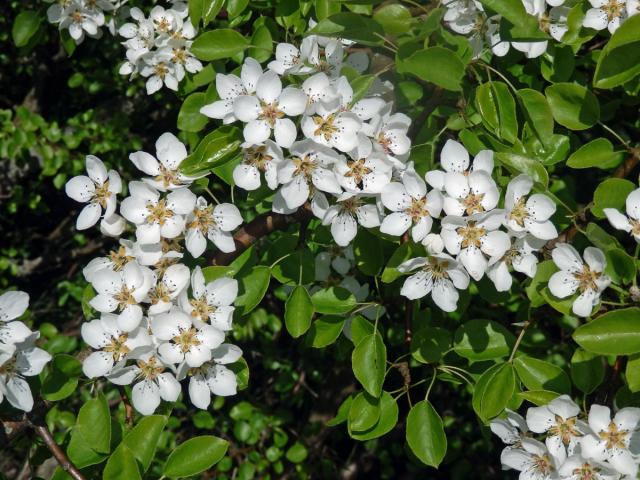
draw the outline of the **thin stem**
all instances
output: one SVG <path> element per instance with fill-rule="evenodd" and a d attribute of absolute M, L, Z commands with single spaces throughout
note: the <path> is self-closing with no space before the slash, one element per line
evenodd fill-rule
<path fill-rule="evenodd" d="M 429 395 L 433 386 L 434 385 L 437 374 L 437 369 L 435 368 L 433 368 L 433 374 L 429 385 L 426 392 L 424 399 L 427 400 L 428 400 Z"/>
<path fill-rule="evenodd" d="M 220 202 L 217 198 L 211 191 L 208 187 L 205 187 L 205 190 L 211 197 L 215 202 L 215 203 L 219 205 L 220 203 Z"/>
<path fill-rule="evenodd" d="M 270 266 L 269 268 L 272 269 L 279 263 L 290 256 L 293 252 L 290 252 L 274 261 Z"/>
<path fill-rule="evenodd" d="M 631 147 L 628 142 L 623 139 L 619 134 L 614 131 L 609 127 L 603 123 L 602 122 L 598 122 L 599 125 L 610 134 L 614 137 L 623 145 L 624 145 L 627 150 L 631 150 Z"/>
<path fill-rule="evenodd" d="M 499 76 L 513 91 L 517 96 L 517 90 L 513 84 L 508 80 L 508 78 L 499 71 L 492 67 L 490 65 L 483 62 L 480 62 L 482 66 Z"/>
<path fill-rule="evenodd" d="M 523 338 L 530 323 L 529 321 L 528 321 L 524 323 L 523 327 L 518 336 L 515 343 L 508 361 L 510 363 L 512 362 Z"/>
<path fill-rule="evenodd" d="M 619 302 L 605 301 L 600 302 L 604 305 L 615 306 L 626 306 L 630 304 L 627 302 Z"/>
<path fill-rule="evenodd" d="M 85 478 L 76 467 L 69 459 L 59 445 L 55 441 L 47 426 L 43 424 L 44 425 L 32 425 L 37 435 L 41 438 L 56 460 L 62 469 L 75 480 L 85 480 Z"/>
<path fill-rule="evenodd" d="M 419 3 L 412 0 L 403 0 L 403 2 L 414 6 L 417 8 L 418 8 L 424 12 L 425 14 L 429 14 L 430 12 L 430 10 L 429 10 Z"/>

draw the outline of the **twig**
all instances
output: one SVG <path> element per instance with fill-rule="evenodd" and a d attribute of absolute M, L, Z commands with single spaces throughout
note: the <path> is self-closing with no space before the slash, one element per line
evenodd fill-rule
<path fill-rule="evenodd" d="M 75 480 L 85 480 L 85 478 L 69 459 L 59 445 L 55 441 L 51 433 L 45 424 L 40 425 L 33 425 L 34 430 L 41 438 L 47 447 L 53 455 L 61 468 Z"/>
<path fill-rule="evenodd" d="M 508 360 L 509 363 L 512 362 L 518 349 L 527 329 L 531 323 L 530 321 L 525 321 L 523 327 L 518 336 L 515 343 L 510 356 Z"/>

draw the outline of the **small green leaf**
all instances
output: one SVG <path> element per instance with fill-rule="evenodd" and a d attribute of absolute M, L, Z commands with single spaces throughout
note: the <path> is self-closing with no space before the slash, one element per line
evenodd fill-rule
<path fill-rule="evenodd" d="M 628 357 L 625 373 L 626 380 L 628 387 L 631 392 L 636 392 L 640 391 L 640 355 L 636 354 Z"/>
<path fill-rule="evenodd" d="M 434 84 L 451 91 L 460 91 L 462 79 L 465 72 L 465 65 L 453 51 L 443 47 L 436 46 L 416 51 L 406 59 L 398 60 L 398 71 L 402 73 L 410 73 L 423 80 Z"/>
<path fill-rule="evenodd" d="M 571 383 L 569 377 L 566 372 L 559 367 L 550 363 L 536 358 L 525 356 L 518 356 L 514 362 L 515 368 L 522 383 L 530 390 L 547 390 L 557 392 L 563 394 L 569 394 L 571 390 Z"/>
<path fill-rule="evenodd" d="M 305 287 L 301 285 L 297 285 L 294 289 L 285 303 L 285 324 L 288 332 L 295 338 L 299 337 L 309 329 L 314 311 L 314 307 L 310 297 Z"/>
<path fill-rule="evenodd" d="M 470 360 L 478 361 L 503 357 L 509 354 L 515 342 L 515 337 L 503 326 L 495 321 L 478 319 L 467 322 L 457 329 L 454 336 L 454 351 L 459 355 Z"/>
<path fill-rule="evenodd" d="M 597 97 L 590 91 L 584 87 L 576 84 L 568 83 L 557 83 L 545 88 L 545 94 L 553 114 L 555 121 L 571 130 L 583 130 L 591 127 L 599 121 L 600 117 L 600 108 Z"/>
<path fill-rule="evenodd" d="M 406 32 L 410 29 L 413 22 L 413 18 L 411 13 L 408 8 L 398 3 L 393 3 L 382 6 L 374 12 L 373 19 L 381 25 L 386 33 L 393 35 L 401 34 Z"/>
<path fill-rule="evenodd" d="M 624 22 L 609 39 L 599 56 L 592 84 L 597 88 L 610 89 L 623 84 L 640 74 L 640 17 L 633 15 Z"/>
<path fill-rule="evenodd" d="M 483 373 L 477 382 L 474 390 L 472 403 L 474 409 L 481 419 L 485 422 L 498 415 L 503 411 L 514 394 L 516 386 L 515 372 L 513 366 L 509 363 L 501 363 L 493 366 Z"/>
<path fill-rule="evenodd" d="M 331 15 L 327 18 L 321 20 L 314 28 L 307 32 L 308 35 L 319 35 L 344 38 L 366 45 L 377 45 L 383 42 L 384 31 L 381 25 L 371 18 L 351 12 L 342 12 Z"/>
<path fill-rule="evenodd" d="M 235 306 L 241 307 L 241 314 L 245 315 L 252 311 L 261 301 L 265 294 L 269 286 L 271 275 L 270 267 L 259 265 L 251 268 L 247 275 L 243 276 L 239 279 L 239 294 L 235 302 Z"/>
<path fill-rule="evenodd" d="M 316 312 L 324 314 L 343 314 L 352 310 L 356 305 L 356 300 L 353 294 L 344 288 L 332 286 L 324 289 L 319 290 L 310 297 Z"/>
<path fill-rule="evenodd" d="M 579 327 L 573 332 L 573 338 L 581 347 L 590 352 L 605 355 L 628 355 L 640 353 L 640 308 L 636 307 L 610 311 Z"/>
<path fill-rule="evenodd" d="M 225 440 L 209 435 L 191 438 L 179 445 L 169 456 L 162 474 L 172 478 L 178 478 L 196 475 L 210 468 L 222 459 L 228 449 L 229 443 Z"/>
<path fill-rule="evenodd" d="M 495 154 L 496 160 L 504 165 L 509 170 L 513 173 L 525 173 L 532 177 L 534 181 L 547 188 L 549 179 L 548 174 L 545 168 L 538 160 L 527 157 L 523 155 L 507 152 L 499 152 Z"/>
<path fill-rule="evenodd" d="M 364 431 L 369 429 L 375 425 L 378 421 L 381 413 L 380 408 L 380 399 L 372 396 L 365 392 L 360 392 L 352 401 L 348 416 L 349 428 L 350 431 Z"/>
<path fill-rule="evenodd" d="M 76 423 L 75 430 L 87 443 L 93 450 L 99 453 L 110 453 L 111 431 L 111 420 L 109 408 L 106 399 L 101 392 L 97 397 L 86 401 L 79 411 Z"/>
<path fill-rule="evenodd" d="M 224 59 L 232 57 L 248 48 L 250 43 L 246 38 L 235 30 L 227 29 L 218 29 L 201 33 L 194 41 L 190 50 L 199 60 L 210 61 Z"/>
<path fill-rule="evenodd" d="M 382 392 L 379 403 L 380 409 L 379 419 L 374 426 L 364 431 L 358 431 L 348 430 L 351 437 L 359 441 L 365 441 L 380 437 L 384 435 L 393 429 L 397 423 L 399 410 L 397 403 L 390 394 L 386 392 Z"/>
<path fill-rule="evenodd" d="M 502 82 L 495 81 L 482 84 L 477 87 L 475 101 L 476 106 L 484 122 L 488 129 L 493 131 L 497 136 L 513 144 L 517 140 L 518 132 L 518 124 L 516 113 L 515 101 L 507 85 Z"/>
<path fill-rule="evenodd" d="M 302 463 L 306 459 L 308 455 L 308 451 L 306 447 L 300 442 L 295 442 L 287 451 L 285 456 L 290 462 L 295 463 Z"/>
<path fill-rule="evenodd" d="M 634 183 L 628 180 L 619 178 L 608 178 L 599 184 L 594 193 L 593 204 L 591 210 L 594 215 L 599 218 L 605 218 L 603 208 L 612 208 L 624 210 L 626 198 L 637 187 Z"/>
<path fill-rule="evenodd" d="M 401 276 L 403 274 L 396 268 L 407 259 L 421 256 L 426 256 L 426 252 L 422 244 L 415 244 L 412 242 L 405 242 L 398 247 L 392 255 L 382 273 L 381 277 L 382 283 L 391 283 Z"/>
<path fill-rule="evenodd" d="M 195 176 L 208 172 L 215 168 L 230 162 L 240 154 L 241 139 L 242 135 L 240 131 L 237 127 L 223 126 L 205 136 L 193 153 L 180 163 L 180 171 L 186 175 Z"/>
<path fill-rule="evenodd" d="M 380 238 L 370 233 L 364 229 L 359 229 L 358 233 L 353 244 L 353 250 L 357 268 L 366 275 L 371 276 L 377 276 L 384 265 L 384 255 Z"/>
<path fill-rule="evenodd" d="M 575 350 L 571 360 L 571 377 L 575 385 L 583 392 L 587 394 L 591 393 L 601 384 L 604 379 L 605 372 L 603 358 L 597 355 L 579 348 Z"/>
<path fill-rule="evenodd" d="M 41 16 L 38 12 L 32 11 L 22 11 L 15 18 L 12 28 L 12 35 L 14 43 L 17 47 L 22 47 L 28 44 L 29 41 L 38 30 L 42 20 Z"/>
<path fill-rule="evenodd" d="M 54 357 L 52 364 L 52 370 L 42 383 L 41 392 L 44 399 L 51 401 L 58 401 L 68 397 L 75 391 L 77 386 L 79 377 L 82 372 L 82 363 L 70 355 L 63 354 L 59 354 Z"/>
<path fill-rule="evenodd" d="M 547 146 L 550 139 L 553 134 L 554 126 L 553 115 L 545 96 L 537 90 L 529 89 L 518 90 L 518 96 L 522 104 L 527 121 L 534 131 L 542 144 Z"/>
<path fill-rule="evenodd" d="M 352 368 L 355 375 L 358 380 L 369 394 L 375 397 L 379 397 L 382 391 L 382 387 L 384 382 L 386 367 L 386 348 L 380 333 L 376 333 L 366 336 L 358 343 L 352 354 Z"/>
<path fill-rule="evenodd" d="M 413 405 L 407 417 L 406 424 L 406 440 L 413 453 L 425 464 L 436 468 L 442 461 L 445 455 L 447 448 L 447 439 L 445 434 L 442 420 L 429 401 L 423 400 Z"/>
<path fill-rule="evenodd" d="M 200 113 L 200 108 L 206 105 L 205 94 L 201 92 L 197 92 L 188 96 L 183 103 L 178 114 L 177 121 L 177 125 L 178 129 L 189 132 L 197 132 L 203 129 L 208 122 L 208 118 Z"/>
<path fill-rule="evenodd" d="M 308 337 L 311 344 L 314 348 L 323 348 L 335 342 L 341 333 L 345 323 L 345 317 L 331 315 L 327 315 L 317 319 L 312 323 L 308 333 Z"/>
<path fill-rule="evenodd" d="M 330 419 L 326 424 L 330 427 L 336 426 L 347 421 L 350 410 L 350 408 L 354 398 L 354 394 L 351 394 L 343 401 L 339 407 L 337 412 L 334 418 Z"/>
<path fill-rule="evenodd" d="M 613 146 L 610 141 L 604 138 L 598 138 L 582 146 L 575 152 L 571 155 L 567 161 L 568 166 L 575 169 L 580 169 L 596 167 L 604 170 L 616 167 L 624 160 L 625 152 L 617 152 L 613 150 Z"/>
<path fill-rule="evenodd" d="M 556 398 L 560 395 L 560 393 L 543 390 L 532 391 L 518 392 L 516 395 L 538 406 L 546 405 Z"/>
<path fill-rule="evenodd" d="M 123 439 L 122 444 L 126 446 L 140 463 L 144 472 L 148 469 L 155 455 L 159 440 L 167 422 L 167 417 L 160 415 L 152 415 L 142 418 L 136 425 Z"/>
<path fill-rule="evenodd" d="M 417 329 L 413 335 L 410 348 L 413 358 L 422 363 L 434 363 L 438 362 L 450 347 L 451 343 L 451 333 L 446 329 L 438 327 L 427 327 Z"/>
<path fill-rule="evenodd" d="M 137 465 L 136 460 L 133 454 L 126 445 L 121 444 L 108 459 L 103 472 L 102 480 L 136 480 L 142 478 Z"/>

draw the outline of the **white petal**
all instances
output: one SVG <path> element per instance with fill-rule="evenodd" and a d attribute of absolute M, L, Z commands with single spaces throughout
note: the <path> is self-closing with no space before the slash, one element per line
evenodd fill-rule
<path fill-rule="evenodd" d="M 113 357 L 109 352 L 97 351 L 92 353 L 84 360 L 82 365 L 83 373 L 89 378 L 95 378 L 103 376 L 110 372 L 112 370 L 114 363 Z"/>
<path fill-rule="evenodd" d="M 440 155 L 440 162 L 443 168 L 448 172 L 462 172 L 468 169 L 469 165 L 469 154 L 462 144 L 454 140 L 449 139 L 444 145 Z"/>
<path fill-rule="evenodd" d="M 191 376 L 189 383 L 189 397 L 192 404 L 198 408 L 205 410 L 208 408 L 211 400 L 211 392 L 207 383 L 201 374 Z"/>
<path fill-rule="evenodd" d="M 18 291 L 10 291 L 0 295 L 0 321 L 5 322 L 18 318 L 25 312 L 29 304 L 29 296 L 26 292 Z"/>
<path fill-rule="evenodd" d="M 209 387 L 214 394 L 220 396 L 226 396 L 235 395 L 237 390 L 237 380 L 235 374 L 230 370 L 222 365 L 214 365 L 210 371 L 207 380 Z"/>
<path fill-rule="evenodd" d="M 143 415 L 152 415 L 160 404 L 160 397 L 158 385 L 152 381 L 144 380 L 134 385 L 132 389 L 132 402 L 135 409 Z"/>
<path fill-rule="evenodd" d="M 564 271 L 560 271 L 553 274 L 550 278 L 548 284 L 548 288 L 553 295 L 559 298 L 565 298 L 576 292 L 579 284 L 578 280 L 569 272 Z"/>
<path fill-rule="evenodd" d="M 586 317 L 590 316 L 592 311 L 594 307 L 597 303 L 599 299 L 599 295 L 595 291 L 591 290 L 587 290 L 580 294 L 573 303 L 572 310 L 575 315 L 582 317 Z"/>

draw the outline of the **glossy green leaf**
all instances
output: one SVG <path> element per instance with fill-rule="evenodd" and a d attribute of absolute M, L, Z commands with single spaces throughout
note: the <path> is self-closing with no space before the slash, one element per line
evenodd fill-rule
<path fill-rule="evenodd" d="M 142 478 L 136 462 L 136 458 L 126 445 L 121 444 L 109 458 L 105 466 L 102 477 L 103 480 L 136 480 Z"/>
<path fill-rule="evenodd" d="M 398 3 L 392 3 L 383 6 L 374 12 L 373 19 L 382 26 L 385 32 L 392 35 L 397 35 L 407 32 L 413 22 L 413 18 L 411 13 L 407 7 Z"/>
<path fill-rule="evenodd" d="M 292 291 L 285 304 L 285 324 L 288 332 L 295 338 L 299 337 L 309 329 L 314 311 L 313 304 L 309 295 L 304 286 L 299 285 Z"/>
<path fill-rule="evenodd" d="M 621 210 L 625 210 L 625 204 L 627 196 L 637 187 L 634 183 L 628 180 L 619 178 L 608 178 L 599 184 L 594 192 L 593 205 L 591 208 L 592 213 L 599 218 L 605 218 L 603 208 L 613 208 Z"/>
<path fill-rule="evenodd" d="M 521 102 L 527 121 L 542 144 L 546 146 L 553 135 L 554 125 L 553 115 L 546 98 L 543 94 L 536 90 L 526 88 L 518 91 L 518 96 Z"/>
<path fill-rule="evenodd" d="M 470 360 L 478 361 L 504 357 L 510 353 L 515 341 L 513 334 L 500 324 L 494 321 L 478 319 L 467 322 L 457 329 L 454 336 L 454 351 L 459 355 Z"/>
<path fill-rule="evenodd" d="M 51 364 L 51 371 L 42 383 L 41 392 L 44 399 L 51 401 L 58 401 L 68 397 L 74 392 L 77 386 L 79 378 L 82 372 L 82 365 L 80 361 L 70 355 L 62 354 L 57 354 L 54 358 Z"/>
<path fill-rule="evenodd" d="M 370 233 L 364 229 L 359 229 L 358 233 L 353 244 L 353 250 L 357 268 L 366 275 L 377 276 L 384 265 L 384 255 L 380 238 Z"/>
<path fill-rule="evenodd" d="M 518 122 L 516 116 L 516 112 L 515 101 L 507 85 L 502 82 L 494 81 L 482 84 L 476 88 L 475 105 L 488 129 L 492 130 L 497 136 L 511 143 L 516 142 L 518 135 Z"/>
<path fill-rule="evenodd" d="M 438 327 L 425 327 L 417 329 L 413 334 L 410 347 L 411 353 L 414 359 L 422 363 L 436 363 L 441 359 L 445 352 L 449 350 L 452 341 L 451 334 L 448 330 Z"/>
<path fill-rule="evenodd" d="M 245 315 L 252 311 L 262 300 L 269 286 L 271 275 L 270 267 L 259 265 L 252 267 L 247 274 L 239 278 L 239 294 L 235 301 L 235 305 L 241 308 L 242 315 Z"/>
<path fill-rule="evenodd" d="M 477 382 L 474 390 L 472 402 L 473 408 L 481 419 L 485 422 L 498 415 L 503 411 L 514 394 L 516 386 L 516 381 L 515 372 L 512 364 L 508 363 L 501 363 L 493 366 L 483 373 Z"/>
<path fill-rule="evenodd" d="M 12 28 L 12 37 L 16 47 L 22 47 L 28 44 L 29 40 L 33 37 L 38 30 L 42 21 L 42 17 L 38 12 L 26 10 L 19 13 L 14 20 Z"/>
<path fill-rule="evenodd" d="M 386 368 L 386 348 L 380 333 L 374 333 L 363 338 L 356 346 L 352 354 L 352 368 L 357 380 L 361 383 L 365 390 L 371 395 L 375 397 L 379 397 L 382 391 Z"/>
<path fill-rule="evenodd" d="M 548 174 L 544 166 L 537 160 L 526 156 L 508 152 L 499 152 L 495 154 L 496 160 L 504 165 L 509 170 L 513 173 L 525 173 L 532 177 L 534 181 L 546 188 L 548 184 L 549 180 Z"/>
<path fill-rule="evenodd" d="M 151 415 L 142 418 L 128 434 L 123 439 L 122 444 L 126 446 L 140 463 L 144 472 L 148 469 L 154 457 L 162 433 L 167 423 L 167 417 L 160 415 Z"/>
<path fill-rule="evenodd" d="M 571 382 L 566 372 L 559 367 L 548 362 L 533 357 L 525 356 L 520 356 L 515 359 L 514 364 L 518 376 L 524 385 L 530 390 L 545 390 L 557 392 L 563 394 L 569 394 L 571 390 Z"/>
<path fill-rule="evenodd" d="M 242 142 L 242 135 L 240 131 L 237 127 L 227 126 L 222 126 L 205 136 L 192 154 L 187 157 L 180 165 L 180 171 L 186 175 L 198 176 L 230 161 L 240 153 L 240 146 Z"/>
<path fill-rule="evenodd" d="M 312 323 L 307 335 L 312 346 L 316 348 L 323 348 L 335 342 L 340 335 L 345 323 L 346 317 L 334 315 L 326 315 L 317 319 Z"/>
<path fill-rule="evenodd" d="M 348 426 L 350 431 L 364 431 L 369 429 L 375 425 L 380 418 L 380 399 L 372 396 L 365 392 L 361 392 L 353 398 L 348 415 Z"/>
<path fill-rule="evenodd" d="M 342 12 L 331 15 L 327 18 L 320 20 L 316 26 L 307 33 L 312 34 L 350 39 L 365 45 L 374 45 L 381 44 L 384 31 L 381 25 L 371 18 L 351 12 Z"/>
<path fill-rule="evenodd" d="M 541 406 L 545 405 L 549 403 L 560 395 L 560 393 L 543 390 L 537 390 L 531 391 L 518 392 L 517 396 L 532 403 L 537 406 Z"/>
<path fill-rule="evenodd" d="M 429 82 L 448 90 L 457 91 L 461 91 L 461 84 L 465 71 L 465 65 L 453 51 L 439 46 L 435 46 L 420 50 L 415 52 L 406 59 L 399 61 L 398 67 L 398 71 L 412 74 L 424 81 Z"/>
<path fill-rule="evenodd" d="M 188 96 L 182 105 L 178 114 L 177 125 L 180 130 L 191 132 L 197 132 L 203 129 L 208 122 L 208 118 L 200 113 L 200 108 L 206 104 L 205 97 L 205 93 L 197 92 Z"/>
<path fill-rule="evenodd" d="M 407 417 L 406 424 L 406 440 L 413 453 L 425 464 L 436 468 L 442 461 L 445 455 L 447 448 L 447 440 L 442 420 L 429 401 L 423 400 L 413 405 Z"/>
<path fill-rule="evenodd" d="M 545 94 L 551 109 L 555 121 L 571 130 L 584 130 L 593 126 L 600 120 L 600 106 L 598 100 L 594 94 L 584 87 L 576 84 L 568 83 L 557 83 L 549 86 L 545 90 Z"/>
<path fill-rule="evenodd" d="M 182 443 L 172 451 L 168 458 L 162 473 L 171 478 L 178 478 L 196 475 L 210 468 L 222 459 L 228 449 L 229 443 L 224 439 L 209 435 L 190 438 Z"/>
<path fill-rule="evenodd" d="M 640 74 L 640 17 L 635 15 L 625 20 L 608 41 L 599 56 L 592 84 L 597 88 L 610 89 L 628 82 Z"/>
<path fill-rule="evenodd" d="M 571 360 L 571 377 L 574 384 L 583 392 L 587 394 L 591 393 L 604 381 L 605 371 L 604 363 L 602 357 L 579 348 L 575 350 Z"/>
<path fill-rule="evenodd" d="M 614 150 L 610 141 L 604 138 L 597 138 L 582 146 L 575 152 L 571 155 L 567 161 L 567 165 L 574 169 L 593 168 L 608 169 L 617 167 L 624 159 L 626 153 Z"/>
<path fill-rule="evenodd" d="M 573 338 L 581 347 L 590 352 L 605 355 L 628 355 L 640 353 L 640 308 L 635 307 L 610 311 L 583 325 L 574 331 Z"/>
<path fill-rule="evenodd" d="M 357 302 L 353 294 L 344 288 L 331 286 L 317 291 L 310 297 L 316 312 L 324 314 L 343 314 L 349 312 L 355 307 Z"/>
<path fill-rule="evenodd" d="M 199 60 L 210 61 L 229 58 L 243 51 L 249 47 L 250 43 L 245 37 L 236 31 L 231 29 L 217 29 L 202 33 L 195 39 L 190 50 Z"/>
<path fill-rule="evenodd" d="M 109 408 L 105 396 L 100 393 L 97 397 L 86 401 L 79 411 L 76 423 L 75 430 L 87 443 L 95 452 L 102 453 L 110 453 L 111 429 L 111 420 Z"/>
<path fill-rule="evenodd" d="M 382 392 L 379 403 L 380 407 L 380 418 L 373 427 L 363 431 L 348 431 L 351 437 L 359 441 L 364 441 L 369 440 L 383 436 L 394 428 L 398 421 L 398 415 L 399 411 L 397 403 L 388 392 Z"/>

